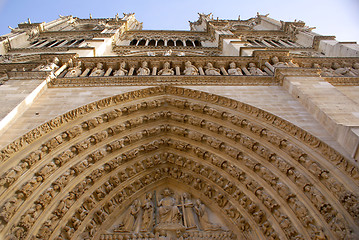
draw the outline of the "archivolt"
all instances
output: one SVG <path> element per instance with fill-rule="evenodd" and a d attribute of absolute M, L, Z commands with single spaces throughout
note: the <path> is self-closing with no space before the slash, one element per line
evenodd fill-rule
<path fill-rule="evenodd" d="M 29 239 L 33 236 L 43 238 L 51 233 L 51 238 L 77 238 L 81 232 L 90 232 L 94 229 L 104 229 L 111 223 L 101 220 L 101 214 L 109 215 L 115 214 L 129 204 L 132 198 L 142 192 L 145 186 L 153 186 L 163 183 L 163 179 L 172 179 L 190 187 L 207 202 L 216 204 L 221 214 L 238 236 L 257 239 L 296 238 L 307 239 L 325 235 L 330 239 L 347 238 L 358 232 L 358 198 L 355 193 L 359 191 L 357 168 L 336 152 L 310 134 L 277 117 L 248 105 L 221 97 L 196 91 L 172 87 L 157 87 L 120 95 L 93 103 L 70 112 L 32 131 L 39 134 L 29 140 L 23 137 L 2 151 L 1 206 L 2 235 L 11 232 L 10 236 Z M 109 203 L 115 204 L 115 209 L 108 210 Z M 100 194 L 108 195 L 101 199 Z"/>

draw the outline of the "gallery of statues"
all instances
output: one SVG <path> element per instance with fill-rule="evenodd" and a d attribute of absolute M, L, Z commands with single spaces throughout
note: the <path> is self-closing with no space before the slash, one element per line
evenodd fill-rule
<path fill-rule="evenodd" d="M 108 18 L 81 18 L 63 15 L 51 22 L 34 23 L 30 20 L 11 27 L 8 33 L 0 37 L 0 239 L 50 240 L 85 239 L 108 240 L 240 239 L 303 240 L 359 239 L 359 46 L 354 42 L 338 42 L 334 36 L 322 36 L 302 21 L 284 22 L 260 14 L 248 19 L 227 20 L 200 13 L 197 20 L 189 23 L 190 31 L 144 30 L 133 12 Z"/>

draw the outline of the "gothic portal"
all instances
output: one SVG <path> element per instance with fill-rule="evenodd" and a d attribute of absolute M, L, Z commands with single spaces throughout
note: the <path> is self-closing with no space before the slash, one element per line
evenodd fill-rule
<path fill-rule="evenodd" d="M 335 37 L 318 35 L 302 21 L 281 22 L 260 14 L 247 20 L 229 20 L 213 19 L 212 15 L 200 14 L 197 22 L 190 22 L 190 31 L 158 31 L 142 30 L 142 25 L 132 13 L 105 19 L 83 19 L 64 15 L 49 23 L 21 23 L 8 34 L 0 37 L 0 105 L 0 239 L 99 239 L 103 240 L 134 239 L 317 239 L 359 239 L 359 105 L 359 46 L 352 42 L 336 42 Z"/>

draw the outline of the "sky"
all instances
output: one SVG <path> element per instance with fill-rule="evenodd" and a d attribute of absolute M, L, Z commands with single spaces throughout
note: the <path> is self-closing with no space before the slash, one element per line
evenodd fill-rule
<path fill-rule="evenodd" d="M 33 22 L 48 22 L 56 19 L 60 15 L 70 15 L 81 18 L 88 18 L 91 12 L 93 18 L 103 18 L 114 17 L 116 13 L 135 13 L 136 18 L 143 23 L 143 29 L 150 30 L 189 30 L 189 26 L 188 21 L 196 21 L 198 18 L 198 13 L 213 13 L 214 18 L 227 19 L 238 19 L 239 14 L 242 20 L 255 16 L 258 11 L 261 15 L 269 13 L 269 17 L 279 20 L 287 21 L 302 20 L 310 27 L 316 27 L 315 32 L 322 35 L 336 36 L 338 41 L 357 41 L 359 44 L 359 0 L 279 0 L 184 0 L 168 1 L 156 0 L 154 1 L 148 0 L 62 0 L 58 1 L 32 0 L 0 0 L 0 36 L 10 32 L 8 26 L 15 28 L 19 23 L 27 21 L 28 17 Z"/>

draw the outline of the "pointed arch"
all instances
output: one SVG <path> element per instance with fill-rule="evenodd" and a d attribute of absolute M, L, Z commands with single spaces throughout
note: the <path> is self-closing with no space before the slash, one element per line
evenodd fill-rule
<path fill-rule="evenodd" d="M 216 194 L 220 193 L 228 199 L 233 209 L 224 205 L 221 211 L 232 222 L 242 218 L 251 226 L 253 239 L 278 238 L 310 238 L 323 233 L 329 238 L 342 238 L 359 231 L 354 207 L 358 200 L 358 181 L 357 168 L 349 161 L 312 135 L 284 120 L 252 106 L 212 94 L 169 86 L 162 86 L 123 94 L 98 101 L 69 112 L 33 130 L 1 151 L 2 169 L 0 206 L 5 213 L 0 216 L 3 226 L 0 234 L 9 232 L 27 239 L 47 232 L 53 232 L 52 239 L 66 231 L 77 235 L 75 228 L 86 225 L 86 218 L 79 220 L 83 201 L 108 181 L 118 167 L 125 177 L 131 175 L 131 168 L 139 167 L 149 157 L 157 155 L 172 170 L 191 173 L 208 186 L 216 189 Z M 171 162 L 169 154 L 190 162 L 192 167 L 181 166 Z M 123 189 L 141 179 L 139 171 L 138 178 L 130 181 L 124 177 Z M 237 229 L 235 234 L 240 235 L 242 230 Z M 176 179 L 166 173 L 164 177 Z M 210 178 L 208 171 L 214 174 Z M 253 202 L 252 208 L 247 207 Z"/>

